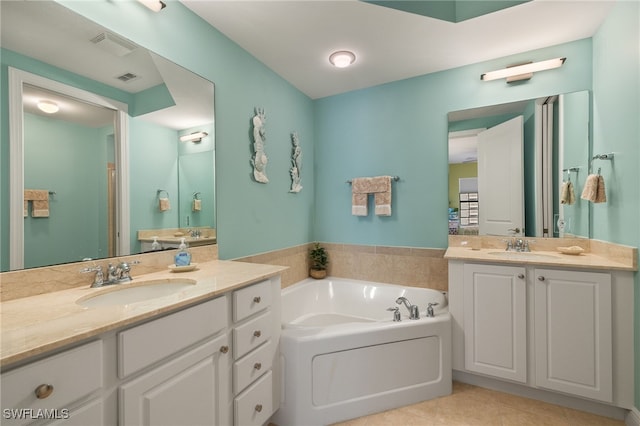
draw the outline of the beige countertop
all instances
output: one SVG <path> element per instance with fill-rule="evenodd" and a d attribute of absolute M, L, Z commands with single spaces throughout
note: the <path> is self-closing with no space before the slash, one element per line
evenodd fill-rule
<path fill-rule="evenodd" d="M 199 264 L 195 271 L 175 273 L 169 270 L 138 276 L 128 283 L 97 288 L 81 287 L 7 301 L 0 304 L 0 366 L 6 366 L 55 349 L 96 336 L 102 333 L 160 315 L 202 301 L 206 300 L 251 283 L 277 275 L 288 268 L 279 266 L 216 260 Z M 86 308 L 75 302 L 105 292 L 117 291 L 125 286 L 139 286 L 151 283 L 175 281 L 180 280 L 194 282 L 193 286 L 170 295 L 131 304 Z"/>
<path fill-rule="evenodd" d="M 615 270 L 634 271 L 638 268 L 631 262 L 622 262 L 603 254 L 597 254 L 586 252 L 576 255 L 563 254 L 557 251 L 547 250 L 549 251 L 535 250 L 527 253 L 511 252 L 507 252 L 503 249 L 495 248 L 483 248 L 476 250 L 466 247 L 449 247 L 446 252 L 444 258 L 451 260 L 456 259 L 461 260 L 496 263 L 511 264 L 527 264 L 545 266 L 570 267 L 570 268 L 600 270 Z"/>

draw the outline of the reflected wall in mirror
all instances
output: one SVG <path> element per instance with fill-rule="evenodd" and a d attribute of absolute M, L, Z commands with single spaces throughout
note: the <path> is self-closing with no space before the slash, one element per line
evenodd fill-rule
<path fill-rule="evenodd" d="M 449 234 L 513 235 L 517 230 L 520 235 L 544 237 L 575 236 L 589 238 L 589 203 L 579 197 L 588 173 L 590 150 L 590 93 L 585 91 L 523 101 L 453 112 L 449 113 Z M 495 149 L 485 156 L 479 155 L 478 143 L 488 145 L 497 144 L 497 130 L 516 117 L 522 117 L 521 158 L 514 157 L 510 148 Z M 515 208 L 508 203 L 520 198 L 524 215 L 522 227 L 509 225 Z M 479 226 L 488 219 L 505 224 L 503 233 Z M 569 197 L 569 180 L 573 191 L 574 198 Z M 521 177 L 513 173 L 521 165 Z M 515 187 L 520 187 L 520 196 L 513 193 Z M 486 187 L 486 182 L 495 182 Z"/>
<path fill-rule="evenodd" d="M 2 158 L 2 180 L 9 181 L 10 191 L 1 191 L 0 206 L 5 218 L 2 223 L 2 242 L 1 271 L 137 253 L 143 248 L 137 234 L 144 229 L 156 234 L 192 231 L 194 227 L 210 229 L 206 236 L 215 235 L 214 159 L 215 155 L 214 84 L 115 34 L 53 2 L 1 2 L 2 80 L 14 95 L 10 102 L 7 90 L 2 93 L 2 107 L 9 109 L 9 124 L 3 121 L 10 129 L 10 141 L 3 140 L 4 147 L 11 144 L 10 158 Z M 25 200 L 25 190 L 38 189 L 52 192 L 46 201 L 49 216 L 34 214 L 34 201 Z M 60 104 L 60 113 L 51 115 L 32 108 L 30 99 L 49 99 Z M 23 81 L 7 77 L 11 68 L 15 74 L 36 76 L 43 84 L 22 84 L 12 87 L 8 80 Z M 169 192 L 171 208 L 165 211 L 159 209 L 158 188 Z M 203 130 L 208 134 L 199 141 L 180 142 L 180 136 Z M 80 111 L 105 111 L 108 117 L 98 120 Z M 63 96 L 68 87 L 72 93 L 88 93 L 89 101 L 76 102 L 84 96 Z M 193 204 L 195 192 L 201 203 Z M 47 88 L 50 81 L 55 89 Z"/>

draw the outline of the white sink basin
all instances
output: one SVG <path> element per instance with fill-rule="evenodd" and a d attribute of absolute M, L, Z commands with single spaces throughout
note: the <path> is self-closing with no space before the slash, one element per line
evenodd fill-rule
<path fill-rule="evenodd" d="M 558 259 L 559 257 L 551 254 L 547 254 L 531 252 L 525 252 L 503 251 L 498 251 L 494 252 L 489 252 L 488 255 L 494 256 L 505 259 L 520 260 L 541 260 Z"/>
<path fill-rule="evenodd" d="M 140 302 L 167 296 L 174 294 L 192 287 L 196 282 L 193 280 L 177 280 L 157 282 L 151 282 L 138 285 L 126 284 L 118 284 L 108 287 L 103 292 L 90 296 L 79 299 L 75 303 L 84 307 L 93 307 L 123 305 Z"/>

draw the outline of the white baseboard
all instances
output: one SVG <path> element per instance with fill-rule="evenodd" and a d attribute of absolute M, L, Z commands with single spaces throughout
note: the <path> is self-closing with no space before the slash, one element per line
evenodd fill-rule
<path fill-rule="evenodd" d="M 628 413 L 625 419 L 625 425 L 628 426 L 640 426 L 640 412 L 637 408 L 633 407 Z"/>

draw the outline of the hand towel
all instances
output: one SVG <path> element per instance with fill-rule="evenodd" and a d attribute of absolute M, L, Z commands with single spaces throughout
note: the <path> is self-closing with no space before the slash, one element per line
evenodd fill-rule
<path fill-rule="evenodd" d="M 358 216 L 364 216 L 368 215 L 368 194 L 374 193 L 375 209 L 375 215 L 391 216 L 391 176 L 380 176 L 378 177 L 353 178 L 352 183 L 352 214 Z"/>
<path fill-rule="evenodd" d="M 194 199 L 192 205 L 192 211 L 196 212 L 197 211 L 201 211 L 201 201 L 203 200 L 198 199 Z"/>
<path fill-rule="evenodd" d="M 32 201 L 32 217 L 49 217 L 49 194 L 48 190 L 40 190 L 24 189 L 24 200 L 28 202 L 28 201 Z"/>
<path fill-rule="evenodd" d="M 575 194 L 573 185 L 574 184 L 570 181 L 563 183 L 561 190 L 561 196 L 560 198 L 561 204 L 571 205 L 575 203 Z"/>
<path fill-rule="evenodd" d="M 23 216 L 26 217 L 28 216 L 28 205 L 29 201 L 25 199 L 24 201 L 23 208 Z"/>
<path fill-rule="evenodd" d="M 587 177 L 581 197 L 581 198 L 595 203 L 602 203 L 606 202 L 606 196 L 603 176 L 595 174 L 591 174 Z"/>
<path fill-rule="evenodd" d="M 159 198 L 159 210 L 161 211 L 165 211 L 170 210 L 170 202 L 168 198 Z"/>

